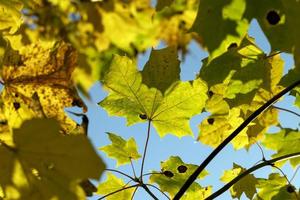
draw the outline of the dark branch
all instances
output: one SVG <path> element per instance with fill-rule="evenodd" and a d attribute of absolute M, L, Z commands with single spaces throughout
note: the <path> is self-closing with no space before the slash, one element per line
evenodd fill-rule
<path fill-rule="evenodd" d="M 142 184 L 141 186 L 153 199 L 158 200 L 159 200 L 150 190 L 145 184 Z"/>
<path fill-rule="evenodd" d="M 240 174 L 235 178 L 229 182 L 220 189 L 205 199 L 206 200 L 211 200 L 217 197 L 226 191 L 232 186 L 236 183 L 241 179 L 251 173 L 263 167 L 268 166 L 272 166 L 273 168 L 272 164 L 276 162 L 297 157 L 300 157 L 300 152 L 298 152 L 296 153 L 288 154 L 280 157 L 269 160 L 267 160 L 259 164 L 252 167 Z"/>
<path fill-rule="evenodd" d="M 107 197 L 122 191 L 132 188 L 140 186 L 140 184 L 136 184 L 131 186 L 125 187 L 124 187 L 115 191 L 105 195 L 99 198 L 98 200 L 101 200 Z"/>
<path fill-rule="evenodd" d="M 135 181 L 135 179 L 127 174 L 118 170 L 112 169 L 105 169 L 105 171 L 109 171 L 118 173 L 127 177 L 134 181 Z"/>
<path fill-rule="evenodd" d="M 273 105 L 272 107 L 277 109 L 280 110 L 288 112 L 297 116 L 300 117 L 300 114 L 297 113 L 291 110 L 283 108 L 276 106 Z"/>
<path fill-rule="evenodd" d="M 142 176 L 143 174 L 144 164 L 146 156 L 148 146 L 150 134 L 151 122 L 151 120 L 148 121 L 147 136 L 145 144 L 144 151 L 142 159 L 141 169 L 140 176 L 141 181 L 143 181 L 143 176 Z"/>
<path fill-rule="evenodd" d="M 251 114 L 242 124 L 238 127 L 210 154 L 201 164 L 193 173 L 187 180 L 177 193 L 174 198 L 174 200 L 179 200 L 190 186 L 197 178 L 199 175 L 205 168 L 224 147 L 232 140 L 250 123 L 259 115 L 275 102 L 284 95 L 300 84 L 300 80 L 298 80 L 283 90 L 268 101 Z"/>

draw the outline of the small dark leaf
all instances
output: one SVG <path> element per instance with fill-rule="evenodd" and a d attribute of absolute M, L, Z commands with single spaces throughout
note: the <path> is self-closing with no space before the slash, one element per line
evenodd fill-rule
<path fill-rule="evenodd" d="M 163 173 L 165 176 L 170 178 L 174 176 L 174 174 L 170 171 L 164 171 Z"/>
<path fill-rule="evenodd" d="M 292 185 L 288 185 L 286 189 L 287 191 L 287 192 L 291 193 L 295 192 L 296 188 Z"/>
<path fill-rule="evenodd" d="M 144 120 L 148 119 L 147 118 L 147 115 L 145 114 L 140 114 L 139 117 Z"/>
<path fill-rule="evenodd" d="M 207 118 L 207 122 L 211 125 L 214 123 L 214 119 L 213 118 L 209 118 L 208 120 Z"/>
<path fill-rule="evenodd" d="M 278 13 L 276 11 L 272 10 L 268 12 L 266 18 L 269 23 L 269 24 L 274 25 L 278 24 L 279 20 L 280 22 L 280 17 Z"/>
<path fill-rule="evenodd" d="M 20 103 L 16 102 L 14 102 L 13 105 L 16 111 L 17 110 L 20 108 Z"/>
<path fill-rule="evenodd" d="M 234 49 L 232 48 L 237 48 L 238 47 L 237 43 L 231 43 L 227 48 L 227 50 Z"/>
<path fill-rule="evenodd" d="M 179 165 L 177 169 L 179 173 L 185 173 L 187 171 L 187 167 L 183 165 L 180 165 L 180 167 Z"/>

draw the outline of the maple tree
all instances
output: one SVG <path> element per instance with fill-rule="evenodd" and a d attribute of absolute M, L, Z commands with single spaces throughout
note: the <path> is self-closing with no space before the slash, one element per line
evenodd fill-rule
<path fill-rule="evenodd" d="M 165 199 L 213 199 L 228 190 L 233 198 L 241 198 L 243 194 L 249 199 L 266 200 L 282 199 L 295 200 L 300 199 L 300 191 L 280 168 L 287 162 L 295 169 L 300 166 L 300 130 L 282 126 L 278 116 L 280 110 L 292 113 L 297 118 L 299 114 L 273 104 L 284 100 L 287 95 L 294 96 L 294 106 L 300 108 L 300 42 L 298 38 L 300 31 L 300 3 L 296 0 L 285 1 L 281 0 L 157 0 L 154 7 L 151 0 L 93 0 L 72 0 L 68 1 L 52 0 L 0 0 L 0 52 L 2 89 L 0 102 L 0 199 L 65 199 L 86 199 L 88 195 L 101 199 L 133 199 L 137 190 L 141 188 L 153 199 L 159 199 L 152 191 L 157 190 Z M 131 165 L 135 159 L 141 163 L 139 173 L 128 174 L 116 169 L 108 169 L 89 140 L 87 108 L 79 93 L 89 99 L 89 90 L 96 81 L 100 81 L 102 88 L 109 94 L 97 104 L 110 115 L 126 118 L 128 126 L 140 123 L 145 124 L 146 140 L 141 155 L 135 138 L 126 139 L 115 133 L 106 133 L 112 143 L 98 149 L 116 161 L 116 165 Z M 154 169 L 149 173 L 144 172 L 147 154 L 149 137 L 154 128 L 160 138 L 170 134 L 176 137 L 194 136 L 190 126 L 190 118 L 205 112 L 209 115 L 200 122 L 197 141 L 214 149 L 202 163 L 185 163 L 179 156 L 173 155 L 160 163 L 160 170 Z M 247 149 L 256 144 L 262 151 L 262 159 L 246 170 L 241 164 L 233 163 L 233 169 L 225 169 L 220 179 L 225 185 L 218 189 L 198 181 L 210 177 L 206 167 L 229 143 L 236 149 Z M 180 53 L 183 60 L 188 53 L 188 45 L 195 40 L 209 54 L 202 62 L 201 69 L 192 81 L 180 81 Z M 247 33 L 252 19 L 257 20 L 271 45 L 271 54 L 266 54 Z M 284 74 L 284 61 L 281 56 L 283 52 L 293 54 L 296 66 Z M 137 66 L 137 56 L 150 49 L 152 53 L 142 70 Z M 266 178 L 257 177 L 253 172 L 268 165 L 276 170 Z M 270 149 L 275 152 L 270 159 L 264 157 L 263 149 Z M 271 126 L 276 126 L 280 130 L 276 133 L 268 133 Z M 69 116 L 68 112 L 82 118 L 77 122 Z M 76 107 L 81 112 L 65 111 L 69 107 Z M 166 48 L 154 49 L 161 42 L 166 44 Z M 104 173 L 107 179 L 97 182 Z"/>

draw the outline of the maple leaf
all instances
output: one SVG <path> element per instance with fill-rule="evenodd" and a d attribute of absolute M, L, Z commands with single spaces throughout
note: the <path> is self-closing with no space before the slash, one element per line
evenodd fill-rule
<path fill-rule="evenodd" d="M 142 82 L 148 86 L 149 88 L 153 87 L 158 89 L 163 93 L 175 82 L 179 80 L 180 80 L 180 61 L 178 60 L 177 49 L 174 47 L 167 47 L 165 48 L 157 50 L 153 49 L 152 49 L 149 60 L 148 60 L 143 69 L 142 74 Z"/>
<path fill-rule="evenodd" d="M 168 88 L 163 95 L 157 88 L 149 88 L 143 83 L 141 74 L 137 69 L 135 63 L 127 57 L 122 57 L 116 55 L 111 65 L 109 70 L 104 79 L 104 86 L 109 92 L 109 96 L 99 103 L 110 115 L 123 116 L 127 118 L 127 124 L 131 125 L 135 123 L 143 121 L 146 119 L 151 120 L 159 135 L 162 137 L 168 133 L 181 137 L 188 134 L 192 134 L 189 124 L 189 119 L 193 116 L 201 112 L 207 98 L 206 91 L 207 89 L 205 83 L 199 79 L 197 79 L 192 82 L 184 82 L 178 81 Z"/>
<path fill-rule="evenodd" d="M 99 184 L 97 193 L 101 195 L 105 195 L 118 190 L 126 186 L 125 182 L 121 179 L 116 177 L 116 176 L 111 173 L 107 173 L 107 178 L 105 182 Z M 134 191 L 134 188 L 130 188 L 125 190 L 124 190 L 113 195 L 108 196 L 106 199 L 109 200 L 126 200 L 131 199 L 132 195 Z"/>
<path fill-rule="evenodd" d="M 99 148 L 104 152 L 110 157 L 116 159 L 117 162 L 117 166 L 123 165 L 129 163 L 130 163 L 130 159 L 134 159 L 135 160 L 140 158 L 142 156 L 138 153 L 137 149 L 137 145 L 134 139 L 135 138 L 130 138 L 130 139 L 126 141 L 121 137 L 115 134 L 111 133 L 107 133 L 112 143 L 111 145 L 107 145 L 103 147 Z"/>
<path fill-rule="evenodd" d="M 18 52 L 14 51 L 10 51 L 5 58 L 4 65 L 2 71 L 2 76 L 4 83 L 4 90 L 2 93 L 2 99 L 5 99 L 4 104 L 5 114 L 8 120 L 10 127 L 19 127 L 24 120 L 36 117 L 40 117 L 55 118 L 61 122 L 64 131 L 69 132 L 76 127 L 76 123 L 66 115 L 64 111 L 65 107 L 78 106 L 86 108 L 83 103 L 77 95 L 76 90 L 72 82 L 71 76 L 75 66 L 76 58 L 76 54 L 74 50 L 71 46 L 63 42 L 41 42 L 27 46 L 23 46 Z"/>
<path fill-rule="evenodd" d="M 271 173 L 268 178 L 269 179 L 258 179 L 257 187 L 259 190 L 258 195 L 257 193 L 256 199 L 271 200 L 281 200 L 285 199 L 288 200 L 297 200 L 298 198 L 295 194 L 295 192 L 290 192 L 288 191 L 288 187 L 295 187 L 288 184 L 285 177 L 280 176 L 280 174 L 276 173 Z"/>
<path fill-rule="evenodd" d="M 300 151 L 300 136 L 299 131 L 290 129 L 282 129 L 282 130 L 276 133 L 268 134 L 265 135 L 265 139 L 263 140 L 263 144 L 266 148 L 277 151 L 276 152 L 276 153 L 271 156 L 274 157 L 274 158 L 292 153 L 295 153 Z M 300 158 L 293 158 L 289 160 L 292 166 L 297 166 L 300 162 Z M 287 161 L 282 161 L 285 162 Z"/>
<path fill-rule="evenodd" d="M 242 194 L 245 193 L 248 198 L 251 199 L 252 199 L 256 192 L 256 185 L 258 181 L 257 180 L 252 174 L 248 174 L 236 183 L 230 188 L 230 191 L 232 198 L 236 198 L 240 199 Z M 225 170 L 222 177 L 221 176 L 220 180 L 226 183 L 230 182 L 233 179 L 245 171 L 245 169 L 238 165 L 234 163 L 233 165 L 233 169 L 229 170 Z"/>
<path fill-rule="evenodd" d="M 85 135 L 72 135 L 64 136 L 59 133 L 59 124 L 54 119 L 32 119 L 34 120 L 24 122 L 20 129 L 15 129 L 13 133 L 13 140 L 14 146 L 10 146 L 2 144 L 0 147 L 0 152 L 3 162 L 0 163 L 0 172 L 1 178 L 0 182 L 5 198 L 10 199 L 68 199 L 72 200 L 85 198 L 84 193 L 78 184 L 80 179 L 93 178 L 98 179 L 104 169 L 104 165 Z"/>
<path fill-rule="evenodd" d="M 199 41 L 204 47 L 208 49 L 211 58 L 215 57 L 221 54 L 226 51 L 228 47 L 232 44 L 239 44 L 245 33 L 247 32 L 248 22 L 247 20 L 243 19 L 243 13 L 246 7 L 246 4 L 244 0 L 232 0 L 234 1 L 227 0 L 223 1 L 213 0 L 215 1 L 208 0 L 200 1 L 197 16 L 191 29 L 191 31 L 198 33 Z"/>
<path fill-rule="evenodd" d="M 158 184 L 161 190 L 170 194 L 170 197 L 173 198 L 174 196 L 182 186 L 186 180 L 196 169 L 198 165 L 184 163 L 178 156 L 171 156 L 168 160 L 161 162 L 161 172 L 154 171 L 150 178 L 150 182 Z M 183 197 L 183 199 L 190 200 L 194 198 L 199 197 L 199 199 L 203 199 L 211 194 L 211 187 L 202 187 L 197 183 L 195 181 L 187 191 Z M 199 175 L 198 179 L 203 179 L 209 173 L 206 171 L 204 171 Z"/>
<path fill-rule="evenodd" d="M 11 34 L 15 33 L 19 28 L 22 23 L 21 14 L 21 9 L 23 8 L 23 4 L 20 1 L 16 0 L 12 0 L 8 1 L 4 0 L 1 0 L 0 3 L 0 22 L 1 20 L 0 29 L 1 31 L 4 30 L 8 29 L 8 33 Z"/>

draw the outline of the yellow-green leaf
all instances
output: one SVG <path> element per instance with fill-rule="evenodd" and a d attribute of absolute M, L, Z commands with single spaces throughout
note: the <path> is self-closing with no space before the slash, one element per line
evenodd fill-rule
<path fill-rule="evenodd" d="M 16 32 L 22 23 L 21 14 L 21 9 L 23 8 L 23 4 L 20 1 L 16 0 L 8 0 L 10 1 L 5 0 L 1 0 L 0 3 L 0 30 L 3 30 L 8 29 L 10 34 L 12 34 Z"/>
<path fill-rule="evenodd" d="M 14 146 L 0 145 L 0 152 L 2 160 L 0 164 L 0 172 L 1 178 L 0 183 L 6 199 L 28 199 L 35 200 L 45 199 L 78 200 L 85 198 L 84 193 L 78 184 L 80 180 L 91 178 L 98 179 L 104 169 L 104 165 L 85 135 L 71 135 L 65 136 L 59 133 L 59 124 L 54 119 L 34 119 L 24 123 L 20 129 L 15 129 L 13 135 Z"/>
<path fill-rule="evenodd" d="M 165 192 L 169 194 L 172 199 L 176 193 L 177 193 L 186 180 L 196 169 L 198 165 L 184 163 L 178 156 L 171 156 L 168 160 L 161 162 L 161 172 L 154 171 L 154 173 L 150 177 L 150 182 L 158 184 L 160 189 Z M 208 196 L 211 192 L 211 186 L 205 187 L 201 187 L 198 183 L 194 182 L 184 195 L 182 198 L 186 200 L 191 200 L 196 198 L 199 199 L 203 199 Z M 208 173 L 207 171 L 203 171 L 198 178 L 203 179 Z"/>
<path fill-rule="evenodd" d="M 245 193 L 246 196 L 250 199 L 252 199 L 256 192 L 256 185 L 258 182 L 256 178 L 252 174 L 248 174 L 236 183 L 230 188 L 230 191 L 232 198 L 236 198 L 240 199 L 242 194 Z M 233 169 L 229 170 L 225 170 L 222 177 L 220 179 L 222 182 L 227 183 L 245 171 L 245 169 L 238 165 L 234 163 L 233 165 Z"/>
<path fill-rule="evenodd" d="M 122 116 L 126 117 L 129 125 L 146 120 L 146 119 L 151 120 L 152 123 L 161 137 L 169 133 L 173 134 L 179 137 L 192 134 L 189 124 L 189 119 L 193 116 L 201 112 L 204 106 L 207 97 L 206 93 L 207 89 L 206 85 L 202 80 L 198 79 L 191 82 L 184 82 L 178 81 L 168 88 L 163 95 L 157 88 L 149 88 L 143 83 L 141 74 L 137 69 L 135 62 L 126 57 L 116 56 L 115 57 L 104 80 L 104 86 L 109 92 L 109 96 L 104 99 L 100 104 L 111 115 Z"/>
<path fill-rule="evenodd" d="M 110 157 L 116 159 L 117 163 L 117 166 L 123 165 L 129 163 L 131 159 L 135 160 L 140 158 L 142 156 L 138 153 L 137 146 L 137 145 L 134 138 L 130 138 L 130 139 L 126 141 L 121 137 L 115 134 L 111 133 L 107 133 L 112 143 L 109 145 L 104 146 L 99 149 L 103 151 L 104 152 Z"/>
<path fill-rule="evenodd" d="M 277 151 L 276 152 L 276 153 L 272 155 L 273 158 L 277 157 L 292 153 L 300 152 L 300 132 L 296 130 L 288 129 L 283 129 L 277 133 L 267 134 L 264 140 L 263 139 L 263 144 L 266 148 Z M 291 158 L 290 161 L 291 165 L 295 167 L 300 163 L 300 158 Z"/>
<path fill-rule="evenodd" d="M 123 188 L 123 187 L 127 187 L 131 185 L 127 185 L 122 179 L 118 178 L 114 175 L 111 173 L 107 173 L 107 177 L 106 181 L 99 184 L 97 193 L 101 195 L 106 195 L 110 193 L 114 192 Z M 119 192 L 109 196 L 105 199 L 110 200 L 127 200 L 131 199 L 132 195 L 134 191 L 134 187 Z"/>
<path fill-rule="evenodd" d="M 152 49 L 149 60 L 148 61 L 144 67 L 142 73 L 142 82 L 148 86 L 149 88 L 153 87 L 158 89 L 163 93 L 175 82 L 179 80 L 180 80 L 180 61 L 178 60 L 177 49 L 174 47 L 167 47 L 167 48 L 156 50 Z"/>

